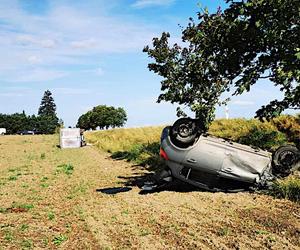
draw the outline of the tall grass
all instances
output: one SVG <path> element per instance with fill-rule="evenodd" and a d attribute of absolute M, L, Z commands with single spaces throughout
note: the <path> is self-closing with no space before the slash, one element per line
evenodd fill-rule
<path fill-rule="evenodd" d="M 278 130 L 279 131 L 285 134 L 289 142 L 292 142 L 300 147 L 300 114 L 296 115 L 298 116 L 283 115 L 273 119 L 272 123 L 275 125 Z"/>
<path fill-rule="evenodd" d="M 120 129 L 92 132 L 87 132 L 85 135 L 87 141 L 95 146 L 101 150 L 108 152 L 112 154 L 112 158 L 117 159 L 126 159 L 127 161 L 131 161 L 143 166 L 147 166 L 148 169 L 152 171 L 158 170 L 158 169 L 163 167 L 163 163 L 159 156 L 159 144 L 161 132 L 164 127 L 141 127 L 143 128 Z"/>
<path fill-rule="evenodd" d="M 272 150 L 277 148 L 282 145 L 287 143 L 288 139 L 285 133 L 279 131 L 277 127 L 271 122 L 261 122 L 256 119 L 249 119 L 251 120 L 237 118 L 228 120 L 222 119 L 214 121 L 210 126 L 209 133 L 215 136 L 220 137 L 226 138 L 239 143 L 255 146 L 264 149 L 268 150 Z"/>
<path fill-rule="evenodd" d="M 158 143 L 163 127 L 140 127 L 142 128 L 118 129 L 108 130 L 93 132 L 89 132 L 85 133 L 85 137 L 88 142 L 91 143 L 100 149 L 108 152 L 113 153 L 119 151 L 127 151 L 134 147 L 138 147 L 135 145 L 141 145 L 145 144 Z"/>

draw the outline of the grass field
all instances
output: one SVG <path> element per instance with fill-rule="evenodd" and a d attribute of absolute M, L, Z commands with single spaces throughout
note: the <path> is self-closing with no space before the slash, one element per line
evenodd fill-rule
<path fill-rule="evenodd" d="M 275 199 L 266 195 L 243 193 L 231 194 L 203 192 L 180 185 L 158 193 L 140 195 L 140 190 L 134 183 L 149 172 L 147 167 L 137 166 L 125 161 L 111 159 L 109 154 L 90 146 L 78 149 L 64 150 L 57 148 L 58 136 L 1 136 L 0 144 L 0 249 L 172 249 L 300 249 L 300 204 L 283 199 Z M 111 195 L 101 192 L 105 188 L 122 187 L 128 185 L 128 191 Z"/>

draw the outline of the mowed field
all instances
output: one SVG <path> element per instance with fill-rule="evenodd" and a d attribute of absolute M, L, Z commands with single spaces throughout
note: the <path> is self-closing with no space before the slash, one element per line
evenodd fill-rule
<path fill-rule="evenodd" d="M 267 195 L 244 193 L 229 194 L 223 193 L 213 193 L 190 189 L 182 186 L 152 194 L 142 195 L 139 188 L 133 184 L 128 189 L 113 195 L 100 192 L 105 188 L 123 187 L 147 173 L 147 169 L 130 163 L 111 159 L 109 155 L 92 146 L 76 149 L 62 150 L 57 147 L 58 136 L 38 136 L 0 136 L 0 249 L 168 249 L 300 249 L 300 204 L 286 200 L 275 199 Z"/>

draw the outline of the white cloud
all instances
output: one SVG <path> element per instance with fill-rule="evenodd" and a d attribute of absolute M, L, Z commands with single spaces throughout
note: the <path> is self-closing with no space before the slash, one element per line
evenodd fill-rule
<path fill-rule="evenodd" d="M 83 88 L 54 88 L 53 91 L 57 93 L 55 94 L 68 95 L 82 95 L 91 94 L 92 92 L 92 90 Z"/>
<path fill-rule="evenodd" d="M 32 64 L 38 64 L 42 62 L 42 60 L 39 56 L 33 55 L 28 57 L 28 62 Z"/>
<path fill-rule="evenodd" d="M 68 75 L 68 73 L 63 71 L 54 70 L 38 69 L 35 69 L 26 71 L 22 72 L 19 72 L 19 74 L 10 78 L 7 79 L 11 81 L 14 82 L 40 82 L 49 81 L 61 78 Z"/>
<path fill-rule="evenodd" d="M 45 39 L 41 37 L 31 35 L 27 34 L 20 34 L 22 35 L 17 35 L 16 38 L 17 43 L 23 46 L 35 46 L 43 48 L 53 48 L 57 45 L 56 44 L 55 40 L 51 39 Z"/>
<path fill-rule="evenodd" d="M 87 49 L 95 47 L 96 45 L 97 44 L 95 39 L 91 38 L 92 39 L 88 39 L 79 41 L 75 41 L 71 42 L 71 46 L 74 48 L 81 49 Z"/>
<path fill-rule="evenodd" d="M 132 3 L 132 7 L 139 8 L 143 8 L 155 6 L 166 6 L 170 5 L 176 1 L 174 0 L 137 0 L 133 5 Z"/>
<path fill-rule="evenodd" d="M 55 1 L 51 2 L 50 7 L 43 15 L 32 14 L 23 10 L 18 1 L 13 0 L 9 1 L 3 0 L 0 10 L 0 53 L 1 57 L 0 66 L 0 76 L 13 81 L 27 81 L 31 80 L 36 81 L 51 79 L 56 79 L 64 75 L 54 69 L 61 67 L 75 65 L 84 65 L 91 62 L 91 58 L 96 58 L 105 53 L 119 53 L 140 51 L 155 35 L 153 28 L 140 22 L 138 24 L 133 20 L 125 16 L 119 17 L 104 14 L 106 6 L 106 1 L 98 1 L 98 10 L 92 10 L 88 8 L 81 8 L 77 5 L 65 5 L 63 1 Z M 29 67 L 38 64 L 40 68 L 38 71 L 34 71 Z M 104 74 L 101 69 L 94 72 L 99 75 Z M 83 6 L 89 6 L 83 2 Z"/>
<path fill-rule="evenodd" d="M 104 74 L 104 72 L 102 68 L 100 67 L 96 69 L 95 72 L 96 74 L 100 76 Z"/>
<path fill-rule="evenodd" d="M 255 102 L 251 101 L 237 100 L 231 102 L 232 105 L 243 106 L 250 106 L 255 105 Z"/>
<path fill-rule="evenodd" d="M 56 42 L 55 41 L 50 39 L 48 39 L 40 41 L 41 46 L 45 48 L 54 48 L 56 46 Z"/>
<path fill-rule="evenodd" d="M 0 96 L 3 97 L 20 97 L 24 96 L 24 94 L 15 92 L 3 92 L 5 93 L 0 93 Z"/>

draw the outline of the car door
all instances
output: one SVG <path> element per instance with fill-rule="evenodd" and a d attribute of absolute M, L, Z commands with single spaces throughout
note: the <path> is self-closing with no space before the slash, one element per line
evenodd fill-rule
<path fill-rule="evenodd" d="M 217 138 L 213 138 L 201 136 L 198 141 L 193 147 L 189 149 L 183 162 L 181 163 L 185 166 L 184 170 L 185 170 L 184 174 L 187 179 L 196 183 L 200 183 L 208 188 L 213 188 L 216 184 L 218 182 L 219 172 L 222 166 L 225 155 L 226 145 L 220 144 Z"/>

